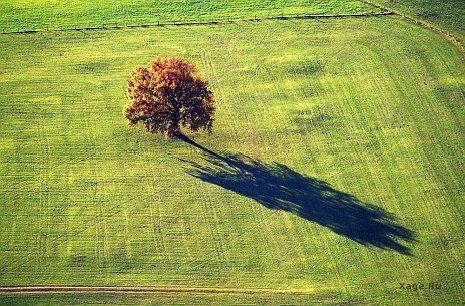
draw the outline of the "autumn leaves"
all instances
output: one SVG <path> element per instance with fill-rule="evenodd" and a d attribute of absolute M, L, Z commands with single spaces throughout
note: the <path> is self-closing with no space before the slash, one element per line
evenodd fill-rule
<path fill-rule="evenodd" d="M 208 83 L 198 76 L 195 64 L 179 57 L 164 57 L 153 60 L 149 68 L 143 67 L 138 67 L 132 71 L 132 75 L 127 84 L 129 103 L 123 108 L 123 115 L 128 120 L 128 124 L 133 127 L 139 123 L 143 124 L 147 132 L 164 134 L 171 137 L 181 134 L 181 127 L 185 127 L 196 133 L 200 128 L 211 133 L 215 110 L 213 93 L 208 88 Z"/>

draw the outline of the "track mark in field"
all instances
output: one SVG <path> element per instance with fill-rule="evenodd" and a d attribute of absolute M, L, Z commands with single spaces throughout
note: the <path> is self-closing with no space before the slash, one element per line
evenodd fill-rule
<path fill-rule="evenodd" d="M 90 155 L 83 158 L 81 157 L 71 157 L 65 162 L 59 164 L 50 168 L 51 171 L 59 172 L 65 170 L 68 166 L 73 165 L 78 165 L 87 161 L 91 159 L 99 153 L 102 153 L 114 145 L 118 143 L 119 138 L 117 137 L 124 135 L 125 133 L 124 131 L 117 133 L 112 133 L 111 135 L 107 135 L 108 140 L 104 141 L 99 145 L 94 146 L 95 149 Z M 29 188 L 31 183 L 29 180 L 22 180 L 17 182 L 12 182 L 9 184 L 10 188 L 9 189 L 5 188 L 3 191 L 8 192 L 15 192 L 21 189 Z"/>
<path fill-rule="evenodd" d="M 218 222 L 217 209 L 210 204 L 212 203 L 210 194 L 201 192 L 201 196 L 203 197 L 203 204 L 204 208 L 203 212 L 205 215 L 205 219 L 207 223 L 210 235 L 210 242 L 211 240 L 214 248 L 210 254 L 209 262 L 215 262 L 219 264 L 223 262 L 224 258 L 225 249 L 221 238 L 221 234 L 218 228 Z M 199 186 L 198 190 L 201 190 L 199 181 L 195 183 Z"/>
<path fill-rule="evenodd" d="M 266 288 L 239 288 L 217 287 L 193 287 L 171 286 L 93 286 L 64 286 L 45 285 L 41 286 L 4 286 L 0 287 L 0 294 L 8 294 L 53 293 L 133 293 L 170 293 L 217 294 L 262 294 L 266 295 L 271 294 L 283 294 L 304 295 L 308 295 L 316 293 L 315 289 L 297 290 L 274 289 Z M 318 290 L 320 293 L 321 289 Z"/>
<path fill-rule="evenodd" d="M 97 164 L 95 160 L 96 156 L 96 151 L 95 130 L 94 125 L 90 122 L 93 109 L 89 100 L 86 100 L 86 115 L 84 118 L 85 129 L 89 132 L 86 136 L 86 151 L 91 157 L 88 159 L 90 167 L 90 173 L 91 183 L 88 190 L 90 197 L 93 214 L 94 240 L 94 254 L 97 262 L 97 266 L 100 270 L 105 260 L 104 253 L 102 257 L 102 251 L 104 243 L 104 239 L 102 242 L 102 229 L 101 229 L 103 220 L 102 215 L 102 207 L 98 200 L 98 180 L 96 166 Z"/>
<path fill-rule="evenodd" d="M 72 238 L 84 233 L 89 230 L 92 226 L 92 222 L 97 222 L 95 215 L 91 220 L 83 226 L 78 227 L 73 231 L 69 231 L 53 239 L 50 239 L 49 244 L 52 248 L 68 242 Z M 0 275 L 8 273 L 13 273 L 18 268 L 24 266 L 33 261 L 37 259 L 37 255 L 36 251 L 31 251 L 23 256 L 20 260 L 12 260 L 3 266 L 11 268 L 5 268 L 0 271 Z M 107 215 L 107 218 L 110 219 L 118 215 L 123 212 L 123 208 L 128 204 L 133 202 L 139 198 L 135 197 L 131 197 L 133 198 L 128 198 L 128 200 L 122 203 L 121 206 L 116 206 L 113 208 L 111 213 Z"/>
<path fill-rule="evenodd" d="M 460 272 L 461 272 L 464 279 L 465 279 L 465 262 L 460 262 L 459 265 Z"/>
<path fill-rule="evenodd" d="M 47 152 L 44 149 L 43 140 L 44 138 L 42 125 L 38 123 L 37 130 L 37 139 L 40 141 L 38 145 L 38 150 L 42 151 L 41 154 L 39 176 L 39 181 L 40 187 L 38 211 L 39 232 L 37 234 L 37 254 L 39 254 L 38 259 L 39 263 L 41 262 L 41 258 L 44 254 L 43 250 L 46 240 L 44 233 L 44 228 L 45 224 L 44 219 L 44 212 L 46 208 L 44 202 L 44 196 L 47 189 L 47 182 L 44 183 L 44 171 L 46 176 L 47 174 L 45 168 L 45 161 Z"/>
<path fill-rule="evenodd" d="M 65 233 L 57 236 L 50 236 L 46 233 L 42 234 L 46 229 L 50 230 L 50 219 L 46 220 L 46 213 L 50 208 L 47 202 L 48 198 L 48 184 L 42 179 L 38 188 L 43 191 L 40 194 L 38 206 L 41 225 L 41 232 L 37 233 L 37 242 L 35 250 L 24 254 L 20 259 L 12 259 L 4 263 L 5 268 L 0 271 L 0 275 L 9 274 L 13 274 L 19 268 L 27 265 L 34 261 L 40 260 L 41 256 L 45 256 L 47 250 L 56 248 L 60 245 L 67 243 L 72 238 L 82 234 L 92 228 L 96 230 L 102 229 L 100 233 L 105 233 L 107 219 L 102 218 L 102 207 L 94 207 L 94 215 L 85 226 L 79 226 L 69 230 Z M 95 157 L 114 145 L 119 137 L 125 133 L 113 133 L 111 137 L 99 145 L 95 145 L 95 136 L 89 142 L 83 149 L 88 149 L 85 158 L 72 158 L 58 165 L 52 165 L 43 158 L 37 163 L 41 163 L 43 169 L 47 169 L 47 173 L 42 174 L 42 178 L 48 179 L 51 171 L 56 173 L 67 168 L 68 165 L 77 165 L 88 162 L 95 166 Z M 93 185 L 89 187 L 88 191 L 93 200 L 94 206 L 98 204 L 96 180 L 98 179 L 96 169 L 93 169 L 92 173 Z M 124 207 L 135 199 L 130 197 L 127 201 L 113 207 L 107 217 L 111 218 L 120 214 L 122 211 L 121 207 Z M 42 142 L 39 145 L 39 149 L 44 151 L 42 156 L 46 157 L 50 150 L 50 144 Z M 103 244 L 102 241 L 97 242 L 103 246 L 103 263 L 106 263 L 106 256 L 105 245 L 108 242 L 103 238 Z M 24 181 L 17 184 L 14 184 L 15 188 L 26 188 L 25 184 L 30 182 Z M 38 135 L 38 139 L 46 139 L 39 124 Z M 89 143 L 93 144 L 89 148 Z M 38 257 L 37 254 L 43 254 Z M 99 208 L 100 212 L 95 209 Z M 88 131 L 90 126 L 87 126 Z M 91 136 L 94 133 L 90 132 Z"/>
<path fill-rule="evenodd" d="M 163 228 L 161 224 L 160 209 L 160 204 L 158 203 L 163 203 L 161 188 L 158 184 L 154 184 L 156 181 L 155 169 L 152 167 L 152 171 L 144 173 L 146 177 L 150 177 L 152 179 L 146 181 L 146 187 L 148 191 L 149 189 L 151 194 L 150 198 L 152 199 L 149 206 L 150 220 L 151 230 L 153 242 L 154 253 L 159 254 L 163 254 L 163 260 L 170 259 L 170 252 L 166 250 L 166 248 L 162 230 Z M 145 161 L 142 157 L 143 155 L 141 143 L 141 136 L 139 135 L 137 142 L 139 154 L 138 155 L 138 162 L 140 165 L 140 169 L 147 169 L 144 167 Z M 155 207 L 155 213 L 154 210 L 154 205 Z"/>

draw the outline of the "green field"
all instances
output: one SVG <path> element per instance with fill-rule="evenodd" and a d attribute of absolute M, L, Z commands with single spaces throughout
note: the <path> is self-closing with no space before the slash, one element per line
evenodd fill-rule
<path fill-rule="evenodd" d="M 126 294 L 122 295 L 114 294 L 103 294 L 99 295 L 91 294 L 78 294 L 46 295 L 40 296 L 30 294 L 21 296 L 6 296 L 0 297 L 0 302 L 3 305 L 308 305 L 309 302 L 317 302 L 323 304 L 333 304 L 335 300 L 333 295 L 333 297 L 322 294 L 313 296 L 311 301 L 304 295 L 263 295 L 255 296 L 229 294 L 225 295 L 185 294 L 166 294 L 158 295 L 136 294 Z M 318 295 L 318 299 L 314 298 Z"/>
<path fill-rule="evenodd" d="M 204 22 L 233 19 L 270 18 L 284 15 L 289 16 L 315 14 L 347 14 L 376 12 L 380 10 L 363 3 L 358 0 L 318 0 L 314 1 L 294 0 L 289 1 L 283 0 L 248 1 L 244 0 L 223 0 L 219 1 L 209 0 L 196 1 L 184 0 L 126 0 L 122 1 L 100 0 L 89 1 L 85 0 L 2 0 L 0 7 L 0 32 L 70 28 L 97 27 L 106 27 L 132 25 L 165 23 L 174 21 L 183 22 Z"/>
<path fill-rule="evenodd" d="M 0 295 L 0 303 L 93 303 L 278 304 L 339 303 L 464 304 L 465 254 L 464 160 L 465 152 L 465 65 L 453 46 L 436 34 L 394 17 L 372 17 L 313 20 L 242 21 L 228 24 L 1 35 L 0 64 L 0 228 L 0 286 L 40 284 L 208 287 L 246 289 L 269 289 L 271 293 L 260 295 L 103 295 Z M 204 78 L 209 80 L 217 101 L 217 117 L 212 135 L 188 135 L 192 142 L 146 134 L 140 129 L 129 129 L 121 113 L 126 100 L 125 82 L 134 66 L 145 65 L 158 55 L 178 55 L 196 61 Z M 399 283 L 424 283 L 427 289 L 417 291 L 400 288 Z M 289 290 L 289 294 L 272 294 L 275 289 Z M 440 289 L 428 288 L 433 281 Z"/>
<path fill-rule="evenodd" d="M 419 20 L 427 21 L 429 23 L 447 31 L 456 34 L 461 39 L 463 44 L 465 41 L 465 1 L 461 0 L 430 0 L 426 1 L 422 0 L 372 0 L 372 2 L 397 10 Z"/>

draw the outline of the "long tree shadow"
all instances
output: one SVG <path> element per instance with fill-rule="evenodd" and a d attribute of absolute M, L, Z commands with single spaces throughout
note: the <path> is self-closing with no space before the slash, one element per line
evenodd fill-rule
<path fill-rule="evenodd" d="M 398 223 L 394 215 L 374 205 L 362 202 L 352 195 L 336 190 L 326 182 L 300 174 L 286 166 L 278 163 L 266 164 L 241 154 L 218 154 L 181 135 L 178 138 L 203 150 L 205 164 L 183 160 L 191 166 L 185 170 L 188 174 L 201 180 L 221 187 L 254 200 L 268 208 L 290 212 L 309 221 L 317 223 L 330 229 L 337 234 L 342 235 L 364 245 L 369 245 L 385 249 L 393 250 L 406 255 L 411 255 L 411 250 L 398 241 L 411 242 L 415 241 L 414 233 Z"/>

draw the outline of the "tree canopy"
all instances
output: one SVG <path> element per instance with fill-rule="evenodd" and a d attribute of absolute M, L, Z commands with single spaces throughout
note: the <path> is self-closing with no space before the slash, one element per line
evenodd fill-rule
<path fill-rule="evenodd" d="M 127 88 L 129 101 L 123 110 L 123 114 L 131 127 L 136 126 L 139 122 L 143 124 L 147 132 L 155 133 L 159 132 L 171 137 L 181 134 L 181 125 L 196 133 L 200 128 L 211 133 L 215 110 L 213 93 L 208 88 L 208 82 L 201 79 L 198 75 L 195 63 L 176 57 L 160 57 L 151 62 L 149 68 L 139 66 L 133 70 L 131 77 L 127 82 Z"/>

